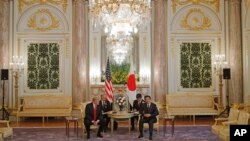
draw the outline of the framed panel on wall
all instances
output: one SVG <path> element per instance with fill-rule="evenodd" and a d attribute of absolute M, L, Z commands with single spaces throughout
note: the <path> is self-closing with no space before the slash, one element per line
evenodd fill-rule
<path fill-rule="evenodd" d="M 177 76 L 176 75 L 177 82 L 177 91 L 184 91 L 182 92 L 189 91 L 213 91 L 215 90 L 214 85 L 215 81 L 214 78 L 215 78 L 213 66 L 214 41 L 212 40 L 202 40 L 198 41 L 190 40 L 183 40 L 181 41 L 176 41 L 179 43 L 176 45 L 177 51 L 176 50 Z"/>
<path fill-rule="evenodd" d="M 23 77 L 24 83 L 24 93 L 29 93 L 27 94 L 34 93 L 59 93 L 63 92 L 64 88 L 64 67 L 65 61 L 64 57 L 65 51 L 65 43 L 64 39 L 25 39 L 22 41 L 23 47 L 23 53 L 25 66 L 24 73 L 24 79 Z"/>

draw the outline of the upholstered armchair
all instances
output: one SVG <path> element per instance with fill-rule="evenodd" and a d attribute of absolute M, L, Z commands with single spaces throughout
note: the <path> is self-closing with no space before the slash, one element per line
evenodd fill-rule
<path fill-rule="evenodd" d="M 10 128 L 9 121 L 5 120 L 0 120 L 0 126 L 1 124 L 0 128 L 0 132 L 1 136 L 0 138 L 4 138 L 3 139 L 10 136 L 12 137 L 13 135 L 13 129 L 11 126 Z"/>
<path fill-rule="evenodd" d="M 249 113 L 245 112 L 247 111 L 241 110 L 239 113 L 239 115 L 236 123 L 234 124 L 241 125 L 247 125 L 249 122 Z M 229 141 L 230 134 L 229 127 L 229 126 L 224 126 L 219 132 L 219 137 L 220 139 L 225 141 Z"/>
<path fill-rule="evenodd" d="M 212 133 L 216 134 L 217 135 L 218 135 L 220 130 L 225 126 L 229 124 L 231 124 L 236 123 L 238 118 L 239 113 L 239 109 L 238 111 L 237 107 L 234 107 L 230 108 L 229 116 L 226 118 L 217 118 L 215 119 L 215 123 L 212 127 Z"/>
<path fill-rule="evenodd" d="M 158 131 L 157 132 L 157 134 L 159 134 L 160 120 L 159 122 L 160 118 L 159 120 L 159 114 L 157 117 L 157 121 L 158 122 L 154 123 L 154 130 Z M 161 103 L 157 102 L 152 102 L 155 103 L 158 109 L 158 110 L 160 114 L 160 108 L 162 108 L 163 107 Z M 149 125 L 145 123 L 143 126 L 143 128 L 147 130 L 149 127 Z M 139 122 L 141 117 L 140 114 L 137 122 L 137 129 L 139 129 Z"/>
<path fill-rule="evenodd" d="M 91 101 L 82 103 L 81 114 L 81 121 L 80 119 L 81 124 L 80 127 L 81 125 L 83 132 L 83 136 L 85 133 L 85 127 L 84 122 L 85 112 L 85 108 L 88 103 L 91 103 L 89 102 Z M 97 129 L 100 127 L 93 125 L 89 128 L 92 129 Z"/>

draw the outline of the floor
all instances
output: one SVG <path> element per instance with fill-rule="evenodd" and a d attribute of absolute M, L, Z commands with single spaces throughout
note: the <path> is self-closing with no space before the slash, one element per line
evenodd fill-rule
<path fill-rule="evenodd" d="M 42 120 L 42 118 L 34 117 L 36 118 L 32 117 L 34 118 L 26 118 L 20 121 L 19 121 L 18 125 L 16 121 L 11 121 L 10 123 L 12 127 L 65 127 L 65 119 L 63 118 L 49 118 L 48 121 L 46 119 L 43 125 Z M 195 124 L 194 124 L 192 119 L 188 116 L 180 116 L 175 118 L 175 125 L 212 125 L 214 124 L 214 120 L 212 116 L 196 116 Z M 119 125 L 127 125 L 127 121 L 123 122 L 119 122 Z M 160 124 L 162 124 L 162 121 L 160 121 Z"/>

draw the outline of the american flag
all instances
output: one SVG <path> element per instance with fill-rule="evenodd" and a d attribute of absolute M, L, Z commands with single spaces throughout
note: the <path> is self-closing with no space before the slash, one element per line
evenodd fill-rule
<path fill-rule="evenodd" d="M 108 57 L 106 69 L 105 75 L 106 74 L 105 88 L 105 92 L 107 96 L 107 99 L 111 102 L 113 102 L 113 89 L 111 75 L 110 66 L 109 62 L 109 58 Z"/>

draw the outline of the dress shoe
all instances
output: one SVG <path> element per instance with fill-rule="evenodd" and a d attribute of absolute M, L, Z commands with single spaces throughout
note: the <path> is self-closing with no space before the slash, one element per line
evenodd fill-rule
<path fill-rule="evenodd" d="M 131 127 L 131 131 L 134 131 L 136 129 L 133 127 Z"/>
<path fill-rule="evenodd" d="M 90 135 L 87 135 L 86 139 L 90 139 Z"/>
<path fill-rule="evenodd" d="M 152 136 L 149 136 L 149 140 L 152 140 Z"/>
<path fill-rule="evenodd" d="M 102 138 L 104 137 L 100 134 L 97 134 L 97 137 Z"/>
<path fill-rule="evenodd" d="M 138 138 L 142 138 L 144 136 L 140 134 L 138 137 Z"/>

